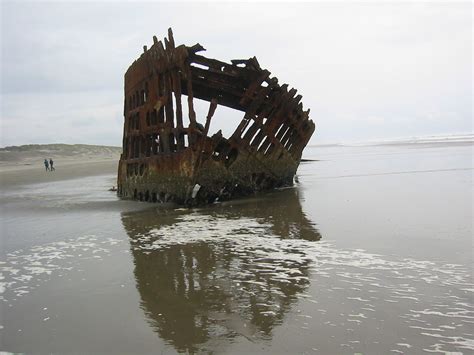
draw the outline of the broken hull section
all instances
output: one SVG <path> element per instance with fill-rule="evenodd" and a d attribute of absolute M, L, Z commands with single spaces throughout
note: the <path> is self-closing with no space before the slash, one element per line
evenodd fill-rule
<path fill-rule="evenodd" d="M 262 190 L 291 185 L 300 161 L 302 152 L 314 131 L 314 124 L 309 118 L 309 110 L 303 112 L 300 95 L 286 85 L 279 86 L 277 78 L 270 78 L 270 72 L 261 69 L 255 57 L 247 60 L 235 60 L 230 64 L 195 54 L 204 49 L 198 44 L 189 48 L 183 45 L 175 47 L 171 29 L 165 42 L 165 46 L 154 37 L 154 44 L 150 49 L 144 48 L 144 53 L 130 66 L 125 75 L 125 88 L 123 152 L 119 163 L 118 180 L 118 194 L 123 198 L 154 202 L 175 202 L 181 204 L 194 205 L 246 195 Z M 219 132 L 209 138 L 208 133 L 211 120 L 218 105 L 226 106 L 243 112 L 244 116 L 231 137 L 226 138 Z M 205 100 L 210 103 L 208 116 L 199 123 L 194 110 L 193 98 Z M 188 113 L 187 117 L 183 116 L 183 107 Z M 184 125 L 183 118 L 188 119 L 188 124 Z"/>

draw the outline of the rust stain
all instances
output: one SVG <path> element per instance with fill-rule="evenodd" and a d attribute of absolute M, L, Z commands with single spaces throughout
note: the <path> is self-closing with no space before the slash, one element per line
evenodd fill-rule
<path fill-rule="evenodd" d="M 313 121 L 309 119 L 309 109 L 304 112 L 300 96 L 295 89 L 288 89 L 288 84 L 280 85 L 275 77 L 270 77 L 270 72 L 261 68 L 255 57 L 244 60 L 232 60 L 230 64 L 197 54 L 205 49 L 199 44 L 190 47 L 183 45 L 175 46 L 172 30 L 168 29 L 168 38 L 162 42 L 153 37 L 154 44 L 149 49 L 145 46 L 142 54 L 129 68 L 125 74 L 125 86 L 123 148 L 118 170 L 118 194 L 123 198 L 154 202 L 174 202 L 187 205 L 203 204 L 249 194 L 262 190 L 291 185 L 304 149 L 315 129 Z M 241 122 L 230 137 L 223 137 L 220 131 L 212 136 L 208 135 L 210 123 L 219 104 L 244 113 Z M 194 109 L 194 97 L 210 102 L 207 117 L 199 122 Z"/>

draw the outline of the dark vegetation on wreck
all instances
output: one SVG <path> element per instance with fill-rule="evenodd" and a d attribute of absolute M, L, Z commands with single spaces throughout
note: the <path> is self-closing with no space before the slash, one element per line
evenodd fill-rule
<path fill-rule="evenodd" d="M 154 44 L 148 50 L 145 45 L 143 53 L 125 72 L 125 87 L 123 149 L 118 168 L 118 193 L 122 198 L 154 202 L 173 202 L 186 205 L 204 204 L 250 194 L 258 191 L 291 185 L 301 159 L 302 152 L 314 131 L 315 125 L 309 118 L 309 110 L 303 111 L 300 95 L 296 95 L 296 89 L 289 89 L 287 84 L 279 86 L 277 78 L 270 77 L 270 72 L 261 68 L 255 57 L 244 60 L 232 60 L 231 64 L 199 55 L 204 49 L 199 43 L 190 47 L 183 45 L 175 46 L 172 32 L 170 28 L 163 43 L 153 36 Z M 244 112 L 244 116 L 232 135 L 226 139 L 220 131 L 208 137 L 209 127 L 218 104 Z M 193 103 L 195 97 L 209 102 L 209 111 L 202 124 L 198 122 Z M 186 118 L 183 111 L 188 113 Z"/>

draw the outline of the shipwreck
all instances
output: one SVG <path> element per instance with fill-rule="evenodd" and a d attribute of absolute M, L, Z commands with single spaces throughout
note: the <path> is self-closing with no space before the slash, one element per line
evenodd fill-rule
<path fill-rule="evenodd" d="M 261 68 L 256 58 L 231 60 L 231 64 L 197 54 L 205 50 L 199 43 L 190 47 L 183 45 L 176 46 L 171 28 L 163 42 L 154 37 L 151 48 L 144 46 L 142 55 L 125 72 L 125 85 L 123 147 L 118 169 L 118 195 L 126 199 L 155 202 L 172 202 L 188 205 L 202 204 L 250 194 L 263 190 L 292 185 L 304 149 L 315 129 L 313 121 L 309 119 L 309 109 L 304 110 L 296 89 L 289 89 L 287 84 L 279 85 L 278 80 L 267 70 Z M 223 137 L 221 130 L 211 136 L 208 131 L 218 104 L 243 112 L 243 117 L 231 137 Z M 209 101 L 207 117 L 196 117 L 193 98 Z"/>

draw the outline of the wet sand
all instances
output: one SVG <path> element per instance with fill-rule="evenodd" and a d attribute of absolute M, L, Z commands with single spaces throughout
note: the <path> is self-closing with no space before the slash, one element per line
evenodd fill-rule
<path fill-rule="evenodd" d="M 300 164 L 297 184 L 291 188 L 195 209 L 187 209 L 120 200 L 108 188 L 115 183 L 116 162 L 58 167 L 57 172 L 47 173 L 38 168 L 25 176 L 24 171 L 2 173 L 1 197 L 2 223 L 0 277 L 0 351 L 35 353 L 221 353 L 240 354 L 263 353 L 367 354 L 451 352 L 469 354 L 474 350 L 473 256 L 472 251 L 473 144 L 447 144 L 428 146 L 404 145 L 307 147 L 304 158 L 319 160 Z"/>
<path fill-rule="evenodd" d="M 56 163 L 54 171 L 46 171 L 40 160 L 35 167 L 18 165 L 11 165 L 0 169 L 0 183 L 3 189 L 7 189 L 13 186 L 38 183 L 42 183 L 73 179 L 90 176 L 116 173 L 118 168 L 118 159 L 97 159 L 84 162 L 71 160 L 64 161 L 60 163 Z"/>

